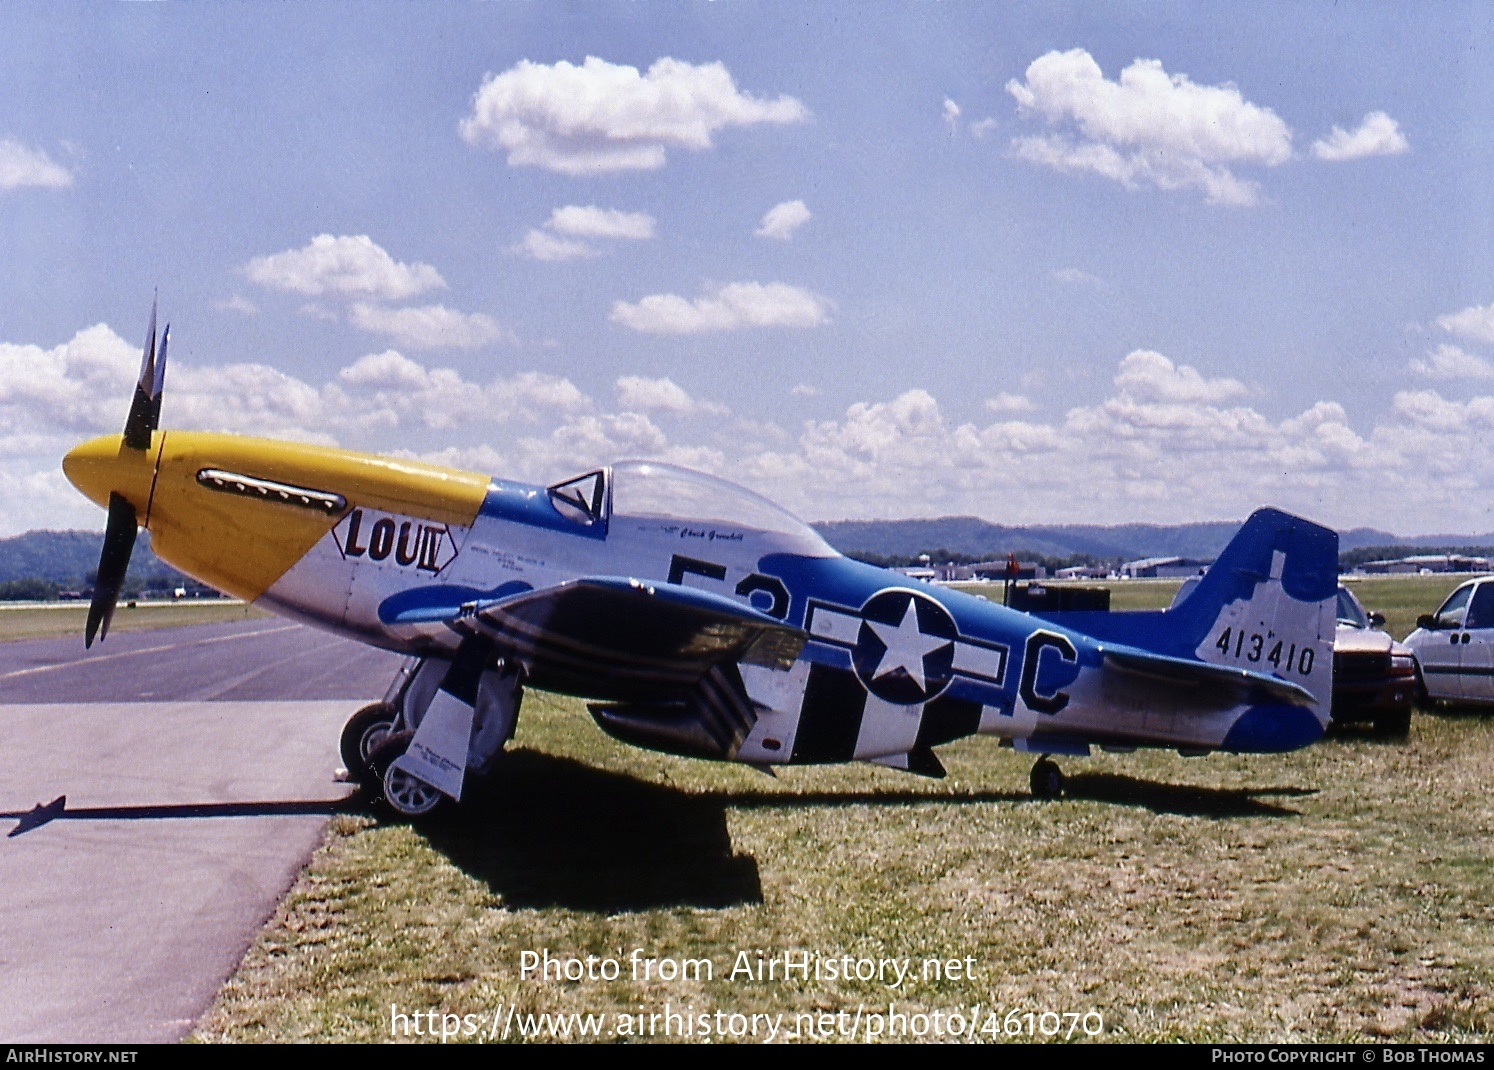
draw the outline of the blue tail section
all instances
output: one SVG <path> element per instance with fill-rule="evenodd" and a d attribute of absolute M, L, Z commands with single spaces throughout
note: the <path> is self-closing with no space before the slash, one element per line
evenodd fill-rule
<path fill-rule="evenodd" d="M 1325 726 L 1331 705 L 1332 667 L 1339 539 L 1333 530 L 1274 509 L 1261 509 L 1251 516 L 1186 598 L 1169 610 L 1146 612 L 1079 612 L 1044 614 L 1048 619 L 1106 642 L 1119 643 L 1158 654 L 1274 676 L 1311 692 L 1318 702 L 1312 717 Z M 1238 749 L 1291 749 L 1267 746 L 1259 728 L 1240 728 L 1251 744 Z"/>

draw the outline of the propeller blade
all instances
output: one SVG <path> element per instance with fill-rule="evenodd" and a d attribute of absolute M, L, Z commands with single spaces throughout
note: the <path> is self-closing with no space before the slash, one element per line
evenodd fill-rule
<path fill-rule="evenodd" d="M 95 584 L 86 624 L 85 647 L 90 649 L 97 632 L 101 640 L 106 637 L 129 564 L 137 534 L 137 518 L 135 509 L 126 499 L 117 493 L 111 493 L 106 531 Z"/>
<path fill-rule="evenodd" d="M 159 428 L 161 406 L 166 368 L 170 326 L 168 322 L 163 332 L 154 370 L 152 400 L 149 422 L 149 428 L 152 432 Z"/>
<path fill-rule="evenodd" d="M 134 397 L 124 428 L 123 446 L 141 451 L 149 448 L 151 432 L 155 430 L 159 412 L 159 389 L 164 377 L 164 366 L 158 376 L 156 354 L 156 330 L 157 306 L 154 298 L 142 360 L 141 370 Z"/>

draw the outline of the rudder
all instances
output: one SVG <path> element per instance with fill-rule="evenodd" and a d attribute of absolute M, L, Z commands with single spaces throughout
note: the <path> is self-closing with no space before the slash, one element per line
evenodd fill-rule
<path fill-rule="evenodd" d="M 1326 726 L 1331 708 L 1338 562 L 1338 533 L 1312 522 L 1268 507 L 1251 515 L 1185 601 L 1166 614 L 1174 641 L 1194 657 L 1213 664 L 1268 673 L 1303 686 L 1317 698 L 1317 719 Z"/>

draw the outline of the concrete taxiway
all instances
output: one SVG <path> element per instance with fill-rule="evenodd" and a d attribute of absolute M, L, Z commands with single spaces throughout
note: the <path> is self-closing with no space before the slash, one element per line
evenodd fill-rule
<path fill-rule="evenodd" d="M 357 705 L 381 696 L 397 664 L 397 657 L 272 619 L 118 635 L 84 655 L 80 639 L 0 643 L 0 950 L 0 1042 L 143 1042 L 176 1040 L 188 1033 L 320 841 L 327 820 L 350 791 L 333 780 L 340 724 Z"/>

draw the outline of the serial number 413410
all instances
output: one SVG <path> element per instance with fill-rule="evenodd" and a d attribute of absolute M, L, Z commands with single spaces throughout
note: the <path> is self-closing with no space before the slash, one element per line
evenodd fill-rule
<path fill-rule="evenodd" d="M 1310 646 L 1304 646 L 1299 649 L 1295 643 L 1285 644 L 1283 640 L 1273 640 L 1274 633 L 1269 632 L 1264 636 L 1258 633 L 1248 633 L 1243 629 L 1226 627 L 1214 644 L 1226 657 L 1255 663 L 1266 662 L 1278 673 L 1294 671 L 1305 676 L 1311 674 L 1315 657 L 1315 649 Z"/>

